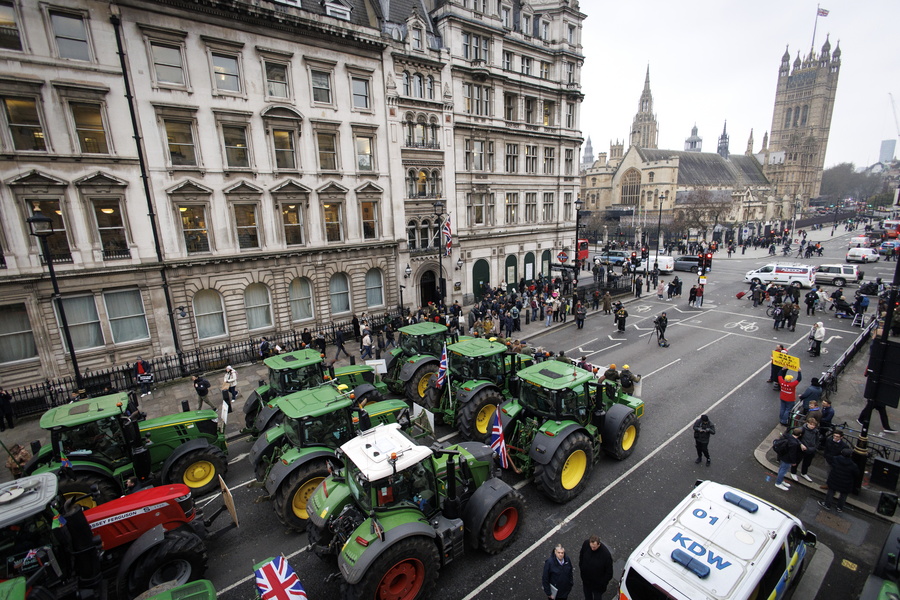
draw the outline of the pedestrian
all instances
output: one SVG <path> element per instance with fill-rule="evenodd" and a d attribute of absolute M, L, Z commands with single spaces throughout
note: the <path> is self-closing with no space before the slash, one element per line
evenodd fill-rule
<path fill-rule="evenodd" d="M 600 306 L 601 295 L 599 290 L 594 290 L 592 293 L 592 310 L 599 310 Z M 533 317 L 531 321 L 535 320 Z"/>
<path fill-rule="evenodd" d="M 890 425 L 886 409 L 886 405 L 884 403 L 874 399 L 867 399 L 867 403 L 857 419 L 858 424 L 869 426 L 871 414 L 874 409 L 878 411 L 881 421 L 883 432 L 891 434 L 898 433 Z"/>
<path fill-rule="evenodd" d="M 785 476 L 792 466 L 799 462 L 801 451 L 799 438 L 802 433 L 802 429 L 798 427 L 789 432 L 785 432 L 782 436 L 773 442 L 773 448 L 779 461 L 779 467 L 776 479 L 775 486 L 781 490 L 786 491 L 790 489 L 790 484 L 784 481 Z"/>
<path fill-rule="evenodd" d="M 344 343 L 345 343 L 343 331 L 339 328 L 336 328 L 335 331 L 334 343 L 336 347 L 336 351 L 334 360 L 337 361 L 340 357 L 342 351 L 349 359 L 351 357 L 350 353 L 345 349 Z M 332 323 L 333 328 L 335 323 Z"/>
<path fill-rule="evenodd" d="M 770 367 L 770 376 L 766 383 L 776 383 L 779 376 L 782 374 L 783 368 L 775 363 L 775 355 L 773 352 L 772 361 Z M 778 344 L 776 347 L 775 352 L 787 354 L 786 348 L 782 344 Z"/>
<path fill-rule="evenodd" d="M 388 322 L 384 327 L 385 349 L 389 347 L 396 348 L 395 339 L 395 332 L 392 324 Z M 454 325 L 450 328 L 456 327 L 458 330 L 460 323 L 460 319 L 458 314 L 455 314 L 451 322 Z"/>
<path fill-rule="evenodd" d="M 635 395 L 635 383 L 640 382 L 641 376 L 631 372 L 628 364 L 625 364 L 619 374 L 619 381 L 622 391 L 629 395 Z"/>
<path fill-rule="evenodd" d="M 694 306 L 696 301 L 697 291 L 697 285 L 693 285 L 689 291 L 689 306 Z"/>
<path fill-rule="evenodd" d="M 133 375 L 140 385 L 142 398 L 152 393 L 151 388 L 153 381 L 153 377 L 152 368 L 149 362 L 145 361 L 141 357 L 137 357 L 137 359 L 133 366 Z"/>
<path fill-rule="evenodd" d="M 199 400 L 197 410 L 202 410 L 204 402 L 214 410 L 218 409 L 207 396 L 210 386 L 210 382 L 201 375 L 193 375 L 192 378 L 193 386 L 198 396 Z"/>
<path fill-rule="evenodd" d="M 710 420 L 707 414 L 703 414 L 693 425 L 695 443 L 695 447 L 697 452 L 697 458 L 694 464 L 700 464 L 704 455 L 706 458 L 706 466 L 709 467 L 711 463 L 708 447 L 710 436 L 716 433 L 714 424 Z"/>
<path fill-rule="evenodd" d="M 818 298 L 818 296 L 815 288 L 812 288 L 804 297 L 804 301 L 807 307 L 806 312 L 807 316 L 815 316 L 815 309 Z"/>
<path fill-rule="evenodd" d="M 6 461 L 6 465 L 14 479 L 21 477 L 23 473 L 23 468 L 32 457 L 31 452 L 26 448 L 18 444 L 14 444 L 8 451 L 9 455 Z"/>
<path fill-rule="evenodd" d="M 362 344 L 361 359 L 364 360 L 367 358 L 373 358 L 372 349 L 373 349 L 372 342 L 371 333 L 367 330 L 363 333 Z"/>
<path fill-rule="evenodd" d="M 579 556 L 579 569 L 583 585 L 583 592 L 586 600 L 602 600 L 602 596 L 613 577 L 614 571 L 614 566 L 610 551 L 600 540 L 599 536 L 593 534 L 589 539 L 584 541 Z"/>
<path fill-rule="evenodd" d="M 263 336 L 260 341 L 258 349 L 259 358 L 263 359 L 267 358 L 271 353 L 271 345 L 267 337 Z"/>
<path fill-rule="evenodd" d="M 827 510 L 831 509 L 833 501 L 835 510 L 840 513 L 842 512 L 848 495 L 854 489 L 856 481 L 859 475 L 859 468 L 852 459 L 852 449 L 844 448 L 839 455 L 833 459 L 831 468 L 826 482 L 827 488 L 826 496 L 824 501 L 817 501 L 819 505 Z"/>
<path fill-rule="evenodd" d="M 598 382 L 608 381 L 619 382 L 619 373 L 616 367 L 616 364 L 612 363 L 608 367 L 603 374 L 603 375 L 598 378 Z"/>
<path fill-rule="evenodd" d="M 787 327 L 789 327 L 790 331 L 793 332 L 795 331 L 796 323 L 799 318 L 800 314 L 800 310 L 799 306 L 796 302 L 792 302 L 787 305 L 786 312 Z"/>
<path fill-rule="evenodd" d="M 636 299 L 640 299 L 643 289 L 643 279 L 639 276 L 635 279 L 634 286 L 634 291 Z"/>
<path fill-rule="evenodd" d="M 554 319 L 553 318 L 553 304 L 550 300 L 545 303 L 545 327 L 550 327 L 551 323 Z"/>
<path fill-rule="evenodd" d="M 824 442 L 823 457 L 828 465 L 832 465 L 835 457 L 841 454 L 842 450 L 851 448 L 850 444 L 844 438 L 843 430 L 835 430 L 831 432 L 830 437 Z"/>
<path fill-rule="evenodd" d="M 229 364 L 226 368 L 223 382 L 227 384 L 227 391 L 230 395 L 230 400 L 227 399 L 223 393 L 223 400 L 225 400 L 229 408 L 229 412 L 232 412 L 231 404 L 237 397 L 239 393 L 236 387 L 237 381 L 237 373 Z"/>
<path fill-rule="evenodd" d="M 660 316 L 659 316 L 654 320 L 654 324 L 658 331 L 658 335 L 660 340 L 666 340 L 665 334 L 667 327 L 668 321 L 666 312 L 662 312 Z"/>
<path fill-rule="evenodd" d="M 785 312 L 783 306 L 778 305 L 774 307 L 773 314 L 774 324 L 773 328 L 776 330 L 783 328 L 785 319 Z"/>
<path fill-rule="evenodd" d="M 663 300 L 666 289 L 666 285 L 664 281 L 660 280 L 657 286 L 656 291 L 657 297 L 659 300 Z"/>
<path fill-rule="evenodd" d="M 792 375 L 779 375 L 778 381 L 780 392 L 780 425 L 787 426 L 790 424 L 791 412 L 796 402 L 796 389 L 802 379 L 802 372 L 798 370 L 796 381 Z"/>
<path fill-rule="evenodd" d="M 808 352 L 810 352 L 811 356 L 816 357 L 821 355 L 821 347 L 824 340 L 826 331 L 822 322 L 820 321 L 813 325 L 809 333 L 808 338 L 810 343 Z"/>
<path fill-rule="evenodd" d="M 704 285 L 697 285 L 695 306 L 702 307 L 703 303 L 704 289 Z"/>
<path fill-rule="evenodd" d="M 325 354 L 327 346 L 325 336 L 323 330 L 318 330 L 314 341 L 314 345 L 319 348 L 320 354 Z"/>
<path fill-rule="evenodd" d="M 351 321 L 352 330 L 354 335 L 354 340 L 359 340 L 361 336 L 360 321 L 355 313 L 354 315 L 353 313 Z"/>
<path fill-rule="evenodd" d="M 304 348 L 312 347 L 313 340 L 312 335 L 309 328 L 304 328 L 301 334 L 301 340 Z"/>
<path fill-rule="evenodd" d="M 819 433 L 818 428 L 818 420 L 814 417 L 807 417 L 806 422 L 803 427 L 800 438 L 801 450 L 800 463 L 792 465 L 790 471 L 791 477 L 794 481 L 798 481 L 797 472 L 800 466 L 800 476 L 811 483 L 812 479 L 808 474 L 808 470 L 811 463 L 816 454 L 817 450 Z"/>
<path fill-rule="evenodd" d="M 566 556 L 565 549 L 562 545 L 558 544 L 544 563 L 542 578 L 542 585 L 545 595 L 552 600 L 565 600 L 574 586 L 574 570 L 570 559 Z"/>
<path fill-rule="evenodd" d="M 579 329 L 583 329 L 587 310 L 583 304 L 579 303 L 576 307 L 575 315 L 577 327 Z"/>
<path fill-rule="evenodd" d="M 12 397 L 6 390 L 0 387 L 0 432 L 5 431 L 7 424 L 10 429 L 14 429 L 14 411 L 12 405 Z"/>
<path fill-rule="evenodd" d="M 833 427 L 833 420 L 835 413 L 832 403 L 829 399 L 821 399 L 821 411 L 820 428 L 825 432 L 831 431 Z"/>
<path fill-rule="evenodd" d="M 811 400 L 817 402 L 821 399 L 822 389 L 818 378 L 813 378 L 810 384 L 804 392 L 799 397 L 802 403 L 802 413 L 808 413 Z"/>
<path fill-rule="evenodd" d="M 615 317 L 619 332 L 624 332 L 626 327 L 626 320 L 628 316 L 628 313 L 624 306 L 620 306 L 616 312 Z"/>

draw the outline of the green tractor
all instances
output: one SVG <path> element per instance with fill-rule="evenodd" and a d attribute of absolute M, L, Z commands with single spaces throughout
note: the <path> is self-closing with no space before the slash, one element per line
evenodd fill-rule
<path fill-rule="evenodd" d="M 386 359 L 386 372 L 381 378 L 392 392 L 405 395 L 409 401 L 423 404 L 430 385 L 437 375 L 444 344 L 449 338 L 448 328 L 441 324 L 430 322 L 422 322 L 402 327 L 398 330 L 399 336 L 397 348 L 391 350 Z"/>
<path fill-rule="evenodd" d="M 319 351 L 308 348 L 302 350 L 281 354 L 265 359 L 264 363 L 269 369 L 268 382 L 260 379 L 258 388 L 251 393 L 244 405 L 246 432 L 254 436 L 279 422 L 282 418 L 276 400 L 293 392 L 320 386 L 330 381 L 351 388 L 361 403 L 380 401 L 387 390 L 387 386 L 377 380 L 374 368 L 368 365 L 353 365 L 331 369 L 325 369 L 323 356 Z"/>
<path fill-rule="evenodd" d="M 462 556 L 467 546 L 495 555 L 512 544 L 523 524 L 524 500 L 519 492 L 495 476 L 491 448 L 481 443 L 467 442 L 443 448 L 417 445 L 396 423 L 373 428 L 341 446 L 339 453 L 346 466 L 325 479 L 309 499 L 310 522 L 307 529 L 311 548 L 321 559 L 337 558 L 345 598 L 364 600 L 400 598 L 414 600 L 426 597 L 437 580 L 440 569 Z"/>
<path fill-rule="evenodd" d="M 278 404 L 285 418 L 282 423 L 264 431 L 252 446 L 249 457 L 258 481 L 264 485 L 273 501 L 277 517 L 288 527 L 301 532 L 305 529 L 308 518 L 306 511 L 307 501 L 315 488 L 341 461 L 335 457 L 335 451 L 359 432 L 370 428 L 373 424 L 400 422 L 406 427 L 410 426 L 408 405 L 402 400 L 387 400 L 369 403 L 361 408 L 352 393 L 342 393 L 333 386 L 327 385 L 291 394 L 280 399 Z"/>
<path fill-rule="evenodd" d="M 562 503 L 571 500 L 586 487 L 593 464 L 604 454 L 621 461 L 632 454 L 639 435 L 641 418 L 644 411 L 644 402 L 621 391 L 618 384 L 610 381 L 598 382 L 591 373 L 566 362 L 547 360 L 520 370 L 513 387 L 517 388 L 514 397 L 500 408 L 500 420 L 507 446 L 511 467 L 517 472 L 534 479 L 539 489 L 552 500 Z"/>
<path fill-rule="evenodd" d="M 82 400 L 50 409 L 41 416 L 40 426 L 50 432 L 50 444 L 41 447 L 25 467 L 25 475 L 52 472 L 60 474 L 59 490 L 64 496 L 84 498 L 79 502 L 87 507 L 117 498 L 125 492 L 128 479 L 136 476 L 140 482 L 156 478 L 162 483 L 184 483 L 197 497 L 218 489 L 218 475 L 227 473 L 227 447 L 224 433 L 218 429 L 218 416 L 214 410 L 189 411 L 145 420 L 128 392 L 115 394 Z M 92 497 L 92 486 L 97 486 L 99 495 Z"/>
<path fill-rule="evenodd" d="M 426 408 L 433 411 L 437 418 L 448 424 L 455 424 L 464 438 L 470 440 L 484 441 L 489 433 L 494 413 L 498 406 L 504 402 L 509 393 L 508 385 L 518 371 L 533 361 L 532 356 L 510 352 L 505 344 L 480 338 L 470 338 L 448 346 L 448 366 L 447 381 L 439 388 L 431 385 L 425 402 Z"/>

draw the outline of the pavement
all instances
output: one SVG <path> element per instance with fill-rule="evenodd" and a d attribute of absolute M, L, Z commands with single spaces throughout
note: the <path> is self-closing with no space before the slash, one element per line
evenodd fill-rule
<path fill-rule="evenodd" d="M 834 403 L 836 414 L 833 422 L 839 426 L 843 425 L 856 438 L 860 427 L 855 421 L 866 402 L 862 395 L 868 353 L 862 352 L 846 367 L 839 379 L 839 392 Z M 159 384 L 149 395 L 139 398 L 141 409 L 153 417 L 182 411 L 182 401 L 188 401 L 191 408 L 195 408 L 198 403 L 190 378 Z M 234 411 L 226 427 L 226 435 L 230 441 L 241 436 L 240 430 L 244 425 L 243 404 L 260 379 L 267 379 L 267 369 L 261 361 L 250 364 L 234 366 L 238 374 L 238 388 L 242 393 L 233 404 Z M 900 523 L 900 511 L 893 516 L 879 515 L 877 508 L 883 492 L 893 494 L 896 490 L 881 488 L 869 482 L 867 471 L 860 494 L 850 496 L 847 503 L 853 509 L 865 511 L 896 523 Z M 16 443 L 27 445 L 33 440 L 48 441 L 48 435 L 40 428 L 38 416 L 20 419 L 14 429 L 7 429 L 0 437 L 8 447 Z M 754 452 L 754 457 L 768 471 L 773 486 L 778 467 L 778 462 L 771 448 L 772 440 L 783 432 L 784 428 L 777 425 L 760 443 Z M 809 473 L 814 481 L 808 482 L 801 478 L 798 482 L 791 482 L 794 487 L 803 486 L 824 496 L 824 491 L 818 487 L 824 483 L 828 474 L 826 462 L 819 455 L 812 463 Z M 808 232 L 808 241 L 825 243 L 837 241 L 842 245 L 852 233 L 839 228 L 832 237 L 830 228 Z M 738 252 L 729 259 L 724 251 L 717 252 L 713 261 L 713 271 L 717 263 L 749 258 L 762 259 L 768 257 L 768 250 L 748 248 L 745 254 Z M 552 323 L 549 329 L 540 320 L 526 324 L 523 320 L 519 339 L 525 340 L 554 328 L 561 327 L 564 323 Z M 210 397 L 217 399 L 218 385 L 224 376 L 224 371 L 206 373 L 206 377 L 211 383 Z M 886 434 L 881 438 L 875 436 L 870 439 L 900 447 L 900 433 L 893 437 Z M 10 480 L 9 471 L 0 468 L 0 482 Z M 343 357 L 334 364 L 340 366 L 349 364 L 349 358 Z M 326 357 L 332 357 L 335 347 L 328 347 Z M 630 294 L 623 302 L 627 304 L 636 301 Z M 765 384 L 762 380 L 759 384 L 770 390 L 770 384 Z M 346 346 L 350 349 L 355 349 L 351 340 Z M 592 311 L 588 315 L 588 321 L 597 313 Z M 359 353 L 353 353 L 357 360 Z"/>

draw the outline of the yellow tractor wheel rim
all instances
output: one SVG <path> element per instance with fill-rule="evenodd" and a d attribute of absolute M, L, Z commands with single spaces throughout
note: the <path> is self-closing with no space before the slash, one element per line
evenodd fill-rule
<path fill-rule="evenodd" d="M 189 465 L 184 474 L 183 479 L 183 483 L 189 487 L 194 488 L 200 488 L 210 483 L 216 474 L 216 468 L 211 462 L 204 460 L 199 460 Z"/>
<path fill-rule="evenodd" d="M 74 503 L 87 509 L 93 508 L 98 505 L 92 496 L 86 496 L 81 492 L 64 493 L 63 496 L 67 501 L 72 498 L 80 497 L 80 500 Z"/>
<path fill-rule="evenodd" d="M 300 486 L 294 495 L 292 501 L 292 510 L 294 515 L 300 519 L 307 520 L 309 515 L 306 509 L 307 502 L 318 485 L 323 481 L 324 477 L 315 477 L 310 479 Z"/>
<path fill-rule="evenodd" d="M 637 430 L 633 424 L 626 429 L 622 438 L 622 449 L 626 451 L 630 450 L 634 444 L 637 436 Z"/>
<path fill-rule="evenodd" d="M 497 408 L 495 404 L 487 404 L 481 408 L 477 414 L 475 422 L 476 428 L 479 434 L 486 434 L 490 428 L 494 413 Z"/>
<path fill-rule="evenodd" d="M 428 372 L 422 377 L 421 377 L 417 383 L 417 392 L 420 398 L 424 398 L 427 391 L 429 387 L 431 382 L 436 378 L 436 373 L 432 372 Z"/>
<path fill-rule="evenodd" d="M 580 450 L 575 450 L 567 459 L 562 469 L 561 476 L 561 484 L 564 489 L 570 490 L 576 487 L 582 480 L 585 474 L 587 465 L 587 457 L 584 451 Z"/>

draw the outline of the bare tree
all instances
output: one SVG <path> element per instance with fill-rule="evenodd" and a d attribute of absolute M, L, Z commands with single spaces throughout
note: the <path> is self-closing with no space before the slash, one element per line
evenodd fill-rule
<path fill-rule="evenodd" d="M 699 189 L 690 191 L 684 203 L 676 206 L 674 224 L 683 230 L 694 229 L 702 231 L 704 239 L 708 230 L 715 227 L 720 221 L 724 221 L 732 213 L 734 206 L 734 201 L 729 190 L 714 193 L 706 189 Z"/>

